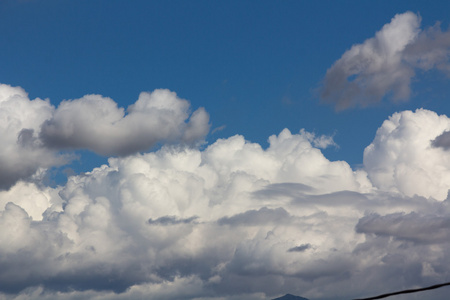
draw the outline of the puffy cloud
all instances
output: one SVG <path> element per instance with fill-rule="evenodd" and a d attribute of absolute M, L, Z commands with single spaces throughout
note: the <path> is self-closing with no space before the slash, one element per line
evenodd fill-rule
<path fill-rule="evenodd" d="M 46 146 L 59 149 L 88 149 L 103 155 L 126 155 L 147 150 L 159 142 L 183 141 L 189 143 L 195 143 L 202 139 L 209 132 L 209 117 L 205 110 L 201 108 L 195 111 L 188 122 L 190 105 L 187 101 L 177 97 L 175 93 L 167 90 L 156 90 L 152 93 L 142 92 L 135 104 L 128 107 L 126 116 L 123 108 L 118 108 L 116 103 L 111 99 L 96 95 L 87 95 L 82 98 L 70 101 L 64 101 L 60 104 L 51 118 L 45 121 L 42 126 L 40 137 Z"/>
<path fill-rule="evenodd" d="M 288 292 L 312 299 L 347 299 L 373 295 L 406 287 L 425 286 L 445 281 L 450 274 L 446 228 L 449 222 L 448 178 L 449 152 L 434 141 L 450 129 L 450 118 L 425 110 L 397 112 L 382 124 L 364 154 L 364 170 L 353 170 L 345 161 L 328 161 L 319 148 L 334 145 L 332 137 L 317 136 L 303 130 L 295 134 L 286 129 L 269 138 L 269 146 L 265 149 L 239 135 L 217 140 L 203 149 L 168 144 L 154 152 L 109 158 L 108 163 L 83 174 L 70 177 L 65 185 L 53 188 L 44 186 L 42 182 L 18 181 L 9 189 L 0 192 L 0 297 L 6 299 L 227 299 L 269 299 Z M 29 143 L 58 157 L 42 143 L 40 128 L 47 126 L 46 120 L 54 119 L 62 105 L 55 109 L 45 100 L 29 100 L 25 94 L 19 94 L 21 101 L 31 106 L 36 101 L 50 110 L 48 116 L 32 123 L 35 127 L 18 123 L 14 142 L 21 147 Z M 201 111 L 192 115 L 177 136 L 181 144 L 193 140 L 207 120 Z M 119 110 L 112 101 L 105 108 L 105 119 L 111 118 Z M 120 122 L 133 119 L 135 106 L 125 114 L 116 114 Z M 434 293 L 429 299 L 447 300 L 447 293 Z M 184 103 L 169 92 L 162 91 L 176 103 Z M 66 105 L 85 105 L 84 100 Z M 96 96 L 95 101 L 110 101 Z M 73 132 L 84 132 L 81 127 Z"/>
<path fill-rule="evenodd" d="M 265 149 L 238 136 L 218 140 L 203 150 L 167 145 L 155 152 L 110 158 L 108 163 L 85 174 L 70 177 L 65 187 L 48 188 L 32 183 L 19 182 L 9 191 L 0 192 L 0 242 L 0 295 L 6 299 L 228 299 L 268 299 L 289 292 L 313 299 L 343 299 L 373 295 L 410 286 L 423 286 L 443 281 L 449 274 L 447 253 L 450 249 L 445 232 L 448 221 L 448 200 L 438 201 L 431 197 L 415 196 L 417 186 L 386 181 L 388 171 L 396 173 L 402 162 L 401 155 L 406 155 L 411 167 L 422 166 L 421 158 L 434 156 L 433 164 L 422 167 L 428 173 L 447 156 L 446 150 L 431 146 L 431 141 L 448 128 L 448 118 L 425 110 L 395 114 L 381 126 L 365 157 L 366 170 L 353 171 L 347 163 L 327 160 L 318 148 L 325 139 L 303 131 L 293 134 L 287 130 L 269 138 L 269 147 Z M 446 295 L 433 295 L 433 299 L 446 299 Z M 375 170 L 376 160 L 383 170 Z M 446 169 L 441 173 L 429 176 L 444 176 Z M 445 189 L 445 185 L 437 185 L 435 189 Z"/>
<path fill-rule="evenodd" d="M 382 29 L 376 33 L 375 37 L 368 39 L 361 44 L 354 45 L 347 51 L 327 71 L 321 91 L 321 97 L 325 102 L 334 104 L 337 110 L 341 110 L 356 106 L 366 106 L 378 102 L 386 95 L 391 95 L 394 100 L 407 100 L 411 94 L 410 81 L 415 75 L 415 69 L 429 70 L 435 68 L 444 72 L 448 73 L 450 69 L 450 32 L 442 32 L 438 24 L 422 32 L 420 28 L 421 17 L 411 12 L 395 15 L 389 24 L 384 25 Z"/>
<path fill-rule="evenodd" d="M 108 299 L 139 295 L 138 291 L 165 286 L 172 288 L 158 298 L 187 299 L 225 295 L 231 298 L 246 295 L 255 299 L 263 299 L 266 294 L 281 293 L 283 288 L 281 282 L 267 290 L 265 281 L 286 276 L 317 277 L 333 275 L 341 267 L 341 263 L 327 267 L 324 262 L 325 254 L 318 254 L 314 260 L 323 265 L 320 270 L 309 276 L 305 270 L 313 270 L 315 265 L 311 262 L 304 271 L 302 264 L 311 257 L 306 256 L 299 262 L 295 254 L 312 252 L 288 251 L 300 245 L 319 244 L 328 239 L 327 227 L 321 224 L 316 233 L 304 233 L 304 228 L 322 223 L 321 209 L 311 208 L 319 215 L 311 216 L 305 212 L 297 214 L 298 204 L 292 200 L 289 192 L 281 192 L 281 196 L 267 197 L 265 190 L 275 187 L 279 190 L 299 187 L 300 193 L 315 194 L 325 191 L 333 192 L 341 188 L 358 191 L 362 188 L 355 174 L 345 162 L 329 162 L 318 149 L 313 147 L 314 139 L 312 135 L 303 131 L 296 135 L 285 130 L 278 135 L 270 137 L 270 147 L 265 149 L 238 136 L 219 140 L 202 151 L 191 148 L 167 146 L 156 152 L 109 159 L 109 163 L 86 174 L 71 177 L 65 186 L 52 189 L 29 183 L 19 183 L 10 190 L 0 193 L 3 209 L 0 219 L 3 228 L 8 228 L 0 238 L 0 272 L 8 287 L 1 290 L 4 294 L 21 292 L 24 297 L 31 297 L 39 286 L 54 295 L 76 297 L 66 290 L 78 291 L 78 297 L 92 293 Z M 246 274 L 257 274 L 266 278 L 255 285 L 253 275 L 244 281 L 252 286 L 235 286 L 231 293 L 224 287 L 236 285 L 236 280 Z M 195 281 L 196 287 L 191 294 L 183 298 L 181 288 L 177 291 L 172 289 L 177 282 L 186 287 Z M 322 245 L 324 253 L 329 253 L 334 246 L 332 240 Z M 28 269 L 16 268 L 19 261 L 27 263 Z M 287 177 L 294 183 L 284 183 Z"/>
<path fill-rule="evenodd" d="M 47 187 L 39 186 L 35 183 L 20 181 L 7 191 L 0 191 L 0 207 L 4 207 L 7 203 L 12 201 L 17 205 L 24 209 L 31 218 L 36 221 L 41 221 L 44 215 L 49 208 L 52 210 L 57 211 L 62 209 L 62 204 L 60 198 L 57 196 L 58 190 Z"/>
<path fill-rule="evenodd" d="M 450 157 L 449 153 L 440 148 L 431 146 L 436 144 L 439 136 L 450 129 L 450 119 L 444 115 L 439 116 L 434 112 L 418 108 L 415 112 L 407 111 L 396 113 L 386 120 L 378 130 L 374 140 L 364 151 L 364 167 L 372 183 L 378 188 L 386 191 L 399 192 L 408 196 L 418 195 L 443 200 L 447 198 L 447 193 L 450 188 Z"/>
<path fill-rule="evenodd" d="M 160 142 L 194 145 L 202 142 L 209 129 L 209 115 L 202 107 L 190 114 L 190 105 L 188 101 L 178 98 L 175 93 L 165 90 L 156 90 L 152 93 L 142 92 L 137 101 L 127 109 L 127 113 L 111 99 L 96 95 L 88 95 L 76 100 L 64 101 L 56 108 L 47 100 L 35 99 L 31 101 L 23 89 L 0 83 L 0 141 L 2 145 L 0 152 L 0 189 L 8 189 L 19 180 L 30 180 L 37 176 L 43 175 L 48 168 L 68 163 L 74 157 L 68 152 L 62 156 L 61 150 L 86 149 L 105 155 L 127 155 L 146 150 Z"/>

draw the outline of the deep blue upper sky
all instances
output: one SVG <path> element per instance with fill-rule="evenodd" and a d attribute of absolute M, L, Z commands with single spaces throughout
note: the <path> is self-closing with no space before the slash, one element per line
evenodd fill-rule
<path fill-rule="evenodd" d="M 376 130 L 387 117 L 396 111 L 424 107 L 442 114 L 449 114 L 450 90 L 447 79 L 441 74 L 431 72 L 419 74 L 412 86 L 413 94 L 409 102 L 397 104 L 385 101 L 375 107 L 352 109 L 336 113 L 333 107 L 321 104 L 317 90 L 327 70 L 351 46 L 370 38 L 396 15 L 409 10 L 422 16 L 422 29 L 441 21 L 443 30 L 449 28 L 450 12 L 450 1 L 434 1 L 432 5 L 424 1 L 161 1 L 76 0 L 16 1 L 0 1 L 0 82 L 25 88 L 31 98 L 49 98 L 55 106 L 63 99 L 75 99 L 87 94 L 99 94 L 110 97 L 124 107 L 135 102 L 141 91 L 151 91 L 157 88 L 168 88 L 192 103 L 193 109 L 202 106 L 210 113 L 212 130 L 225 125 L 224 129 L 210 134 L 207 139 L 212 142 L 219 138 L 242 134 L 246 139 L 266 146 L 268 136 L 279 133 L 285 127 L 296 133 L 302 128 L 320 134 L 333 134 L 338 147 L 325 150 L 326 157 L 332 160 L 345 160 L 355 167 L 362 162 L 363 149 L 372 141 Z M 96 155 L 91 155 L 92 165 L 84 165 L 85 171 L 98 164 Z"/>

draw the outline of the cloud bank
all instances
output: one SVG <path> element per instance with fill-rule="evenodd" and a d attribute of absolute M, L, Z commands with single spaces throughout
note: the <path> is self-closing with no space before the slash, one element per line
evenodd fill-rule
<path fill-rule="evenodd" d="M 411 12 L 395 15 L 389 24 L 384 25 L 382 29 L 376 33 L 374 37 L 352 47 L 341 56 L 327 71 L 320 93 L 322 101 L 335 105 L 337 111 L 357 106 L 364 107 L 378 102 L 387 95 L 395 101 L 404 101 L 409 99 L 411 92 L 411 81 L 417 70 L 427 70 L 436 69 L 450 76 L 450 31 L 441 31 L 439 23 L 432 27 L 425 30 L 420 29 L 421 17 Z"/>
<path fill-rule="evenodd" d="M 189 101 L 178 98 L 174 92 L 166 90 L 156 90 L 151 93 L 144 92 L 140 94 L 138 100 L 126 110 L 119 108 L 113 100 L 99 95 L 88 95 L 81 98 L 62 102 L 56 108 L 47 100 L 38 99 L 30 100 L 23 89 L 0 83 L 0 141 L 2 145 L 0 152 L 0 189 L 8 188 L 21 179 L 29 179 L 50 167 L 68 163 L 74 157 L 68 152 L 62 156 L 61 150 L 87 149 L 105 156 L 125 156 L 141 151 L 146 151 L 158 143 L 182 143 L 188 145 L 194 145 L 201 142 L 209 131 L 209 114 L 201 107 L 191 114 Z"/>
<path fill-rule="evenodd" d="M 124 113 L 112 100 L 98 96 L 87 96 L 77 100 L 67 101 L 55 108 L 46 100 L 29 100 L 24 90 L 2 85 L 2 128 L 11 128 L 2 132 L 4 161 L 16 150 L 32 162 L 34 151 L 38 151 L 35 170 L 46 167 L 42 158 L 48 157 L 48 166 L 64 162 L 57 149 L 84 147 L 102 153 L 123 154 L 149 147 L 156 140 L 171 141 L 155 152 L 137 153 L 109 158 L 108 163 L 83 174 L 70 177 L 65 185 L 53 188 L 17 175 L 10 188 L 0 193 L 0 298 L 5 299 L 271 299 L 288 292 L 312 299 L 348 299 L 416 286 L 425 286 L 446 281 L 450 275 L 448 252 L 450 248 L 447 231 L 450 213 L 447 192 L 450 187 L 450 152 L 432 142 L 450 129 L 450 118 L 423 109 L 396 113 L 383 123 L 364 153 L 364 167 L 354 171 L 345 161 L 329 161 L 319 149 L 335 145 L 331 137 L 317 136 L 302 130 L 295 134 L 286 129 L 270 137 L 267 149 L 238 135 L 218 140 L 203 149 L 182 146 L 202 138 L 209 123 L 206 113 L 201 109 L 189 116 L 188 103 L 165 90 L 142 94 L 137 102 Z M 153 132 L 157 122 L 168 123 L 164 132 Z M 146 134 L 150 137 L 147 145 L 133 139 Z M 136 129 L 136 135 L 131 138 L 123 134 L 126 128 Z M 431 299 L 447 299 L 447 294 L 437 292 Z M 87 131 L 85 122 L 95 124 L 96 130 Z M 9 169 L 2 164 L 1 175 L 7 176 Z M 124 145 L 110 145 L 110 140 L 123 141 Z M 8 168 L 21 170 L 22 165 L 11 164 Z"/>

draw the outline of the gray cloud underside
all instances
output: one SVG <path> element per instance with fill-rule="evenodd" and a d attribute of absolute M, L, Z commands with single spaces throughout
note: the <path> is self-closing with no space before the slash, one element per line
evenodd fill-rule
<path fill-rule="evenodd" d="M 423 215 L 413 212 L 408 214 L 400 213 L 390 214 L 385 216 L 381 216 L 377 214 L 372 214 L 361 218 L 356 226 L 356 231 L 360 233 L 373 234 L 383 236 L 390 236 L 402 240 L 412 241 L 418 243 L 429 243 L 433 244 L 440 243 L 447 243 L 450 236 L 449 230 L 450 226 L 450 216 L 439 216 L 435 214 L 431 215 Z"/>

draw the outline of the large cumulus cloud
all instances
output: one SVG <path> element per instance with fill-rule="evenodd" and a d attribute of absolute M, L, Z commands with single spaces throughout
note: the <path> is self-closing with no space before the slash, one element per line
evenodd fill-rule
<path fill-rule="evenodd" d="M 366 106 L 380 101 L 384 96 L 388 95 L 395 101 L 403 101 L 409 99 L 411 92 L 411 80 L 415 75 L 416 69 L 425 70 L 437 69 L 448 75 L 450 68 L 450 31 L 441 31 L 439 23 L 432 27 L 425 30 L 420 29 L 421 17 L 411 12 L 395 15 L 395 17 L 371 38 L 360 44 L 356 44 L 343 54 L 327 71 L 321 90 L 321 98 L 326 102 L 335 105 L 337 110 L 341 110 L 356 106 Z"/>
<path fill-rule="evenodd" d="M 194 145 L 201 142 L 209 130 L 209 114 L 201 107 L 191 114 L 189 101 L 178 98 L 174 92 L 166 90 L 156 90 L 152 93 L 142 92 L 135 104 L 128 107 L 127 112 L 111 99 L 97 95 L 88 95 L 79 99 L 63 101 L 56 108 L 47 100 L 38 99 L 30 100 L 23 88 L 0 84 L 0 141 L 2 145 L 0 152 L 0 190 L 9 188 L 20 179 L 28 179 L 41 176 L 47 168 L 64 164 L 74 159 L 69 150 L 80 149 L 87 149 L 102 155 L 124 156 L 141 151 L 145 151 L 160 142 Z"/>
<path fill-rule="evenodd" d="M 30 182 L 19 182 L 7 191 L 0 192 L 0 260 L 1 296 L 6 299 L 212 299 L 269 299 L 288 292 L 314 299 L 347 299 L 418 286 L 430 285 L 446 280 L 450 274 L 447 254 L 450 248 L 445 230 L 449 222 L 448 200 L 443 196 L 448 188 L 444 181 L 433 185 L 404 184 L 401 170 L 406 159 L 409 163 L 408 179 L 418 183 L 426 178 L 444 179 L 450 173 L 447 168 L 434 169 L 446 161 L 448 152 L 432 146 L 432 141 L 448 129 L 448 118 L 425 110 L 397 113 L 383 123 L 365 154 L 365 170 L 352 170 L 346 162 L 328 160 L 317 147 L 333 143 L 331 139 L 301 131 L 294 135 L 287 129 L 269 138 L 269 147 L 265 149 L 239 135 L 216 141 L 203 150 L 168 144 L 155 152 L 110 158 L 108 163 L 85 174 L 70 177 L 66 185 L 53 189 Z M 446 299 L 446 295 L 436 292 L 427 299 Z M 425 156 L 432 162 L 423 163 Z"/>
<path fill-rule="evenodd" d="M 216 142 L 203 151 L 187 148 L 165 147 L 154 153 L 109 159 L 109 163 L 87 174 L 71 177 L 64 187 L 43 189 L 32 183 L 21 183 L 0 195 L 4 207 L 0 219 L 4 228 L 10 228 L 15 234 L 4 233 L 1 237 L 0 249 L 2 280 L 8 288 L 3 289 L 3 293 L 16 293 L 31 287 L 41 286 L 47 290 L 63 292 L 73 289 L 82 292 L 88 290 L 122 292 L 132 293 L 133 286 L 148 286 L 195 279 L 200 286 L 197 297 L 226 293 L 225 286 L 234 286 L 239 278 L 248 274 L 258 274 L 266 281 L 273 277 L 294 276 L 315 276 L 336 271 L 337 266 L 307 275 L 299 263 L 289 267 L 296 259 L 295 254 L 285 259 L 291 248 L 325 238 L 313 235 L 301 236 L 302 229 L 296 225 L 315 224 L 320 218 L 311 218 L 289 212 L 284 208 L 286 200 L 267 198 L 265 194 L 266 185 L 289 181 L 306 183 L 311 194 L 322 186 L 327 186 L 325 192 L 335 192 L 343 187 L 348 190 L 362 190 L 368 182 L 361 182 L 346 162 L 329 162 L 313 144 L 312 135 L 304 132 L 294 135 L 286 130 L 270 138 L 270 147 L 264 150 L 257 144 L 246 142 L 242 136 L 236 136 Z M 231 294 L 279 293 L 281 286 L 275 286 L 269 292 L 259 285 L 236 287 Z M 16 269 L 18 260 L 29 266 L 26 270 Z M 263 260 L 279 254 L 278 262 Z M 296 239 L 285 240 L 286 235 L 299 235 Z M 39 197 L 43 198 L 38 205 L 32 203 Z M 250 258 L 256 249 L 259 255 Z M 325 235 L 325 228 L 317 231 Z"/>

